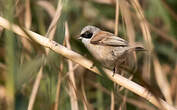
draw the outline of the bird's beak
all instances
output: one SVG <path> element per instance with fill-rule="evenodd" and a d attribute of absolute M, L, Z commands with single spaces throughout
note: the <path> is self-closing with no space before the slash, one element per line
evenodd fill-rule
<path fill-rule="evenodd" d="M 76 36 L 78 40 L 81 40 L 83 38 L 79 36 L 81 35 L 78 35 Z"/>
<path fill-rule="evenodd" d="M 83 38 L 79 37 L 78 40 L 81 40 Z"/>

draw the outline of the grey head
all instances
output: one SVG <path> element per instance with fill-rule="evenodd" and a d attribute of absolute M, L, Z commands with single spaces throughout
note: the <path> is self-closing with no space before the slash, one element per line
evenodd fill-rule
<path fill-rule="evenodd" d="M 100 31 L 100 29 L 94 26 L 88 25 L 89 26 L 85 26 L 82 30 L 80 34 L 80 39 L 85 38 L 85 39 L 89 39 L 96 34 L 98 34 L 96 33 Z"/>

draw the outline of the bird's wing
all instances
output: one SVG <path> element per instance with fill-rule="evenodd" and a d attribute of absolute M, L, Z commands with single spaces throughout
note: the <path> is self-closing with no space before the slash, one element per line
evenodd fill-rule
<path fill-rule="evenodd" d="M 90 42 L 93 44 L 103 45 L 112 46 L 127 46 L 128 44 L 129 43 L 125 40 L 121 38 L 116 36 L 111 33 L 103 31 L 101 31 L 95 35 L 91 40 Z"/>

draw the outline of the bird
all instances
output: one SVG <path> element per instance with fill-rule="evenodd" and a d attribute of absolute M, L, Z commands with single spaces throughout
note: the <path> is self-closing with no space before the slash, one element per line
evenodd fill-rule
<path fill-rule="evenodd" d="M 131 44 L 127 41 L 117 36 L 112 33 L 105 31 L 104 31 L 99 28 L 95 26 L 89 25 L 87 25 L 82 29 L 78 39 L 82 40 L 81 41 L 88 50 L 102 65 L 108 69 L 111 69 L 113 72 L 113 77 L 115 73 L 120 73 L 120 66 L 128 64 L 131 61 L 128 61 L 133 59 L 129 58 L 132 56 L 134 51 L 144 51 L 145 49 L 143 45 L 139 43 Z"/>

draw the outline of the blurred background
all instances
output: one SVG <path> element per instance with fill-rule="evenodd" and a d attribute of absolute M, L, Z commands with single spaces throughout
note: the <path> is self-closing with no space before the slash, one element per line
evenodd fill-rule
<path fill-rule="evenodd" d="M 56 0 L 0 0 L 0 16 L 5 18 L 21 27 L 24 27 L 42 35 L 50 38 L 72 50 L 81 54 L 86 57 L 84 49 L 79 42 L 75 39 L 85 25 L 93 25 L 105 30 L 116 34 L 132 43 L 136 41 L 144 43 L 145 47 L 149 51 L 145 53 L 138 53 L 136 58 L 138 63 L 136 74 L 134 76 L 130 74 L 126 77 L 131 79 L 135 82 L 149 89 L 153 93 L 157 95 L 172 105 L 177 107 L 177 12 L 177 0 L 101 0 L 64 0 L 60 1 Z M 116 109 L 123 110 L 157 110 L 158 108 L 154 106 L 147 101 L 131 92 L 113 83 L 112 81 L 105 77 L 97 75 L 73 62 L 68 60 L 62 56 L 46 49 L 39 45 L 35 42 L 21 37 L 7 30 L 0 27 L 0 110 L 26 110 L 24 109 L 33 110 L 59 110 L 116 110 Z"/>

